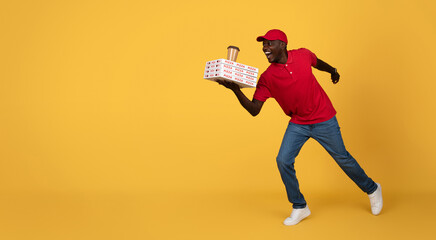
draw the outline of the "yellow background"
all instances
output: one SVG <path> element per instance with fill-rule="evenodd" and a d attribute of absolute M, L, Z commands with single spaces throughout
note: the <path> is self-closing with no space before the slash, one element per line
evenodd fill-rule
<path fill-rule="evenodd" d="M 432 0 L 402 1 L 347 1 L 343 0 L 323 1 L 186 1 L 0 1 L 0 239 L 324 239 L 328 237 L 338 239 L 430 239 L 434 225 L 436 192 L 435 127 L 436 7 Z M 226 57 L 227 45 L 237 45 L 241 50 L 237 61 L 263 70 L 269 65 L 256 38 L 272 28 L 280 28 L 288 34 L 289 49 L 306 47 L 339 70 L 341 77 L 339 84 L 333 86 L 327 73 L 314 72 L 335 106 L 346 146 L 371 177 L 383 185 L 385 208 L 378 218 L 370 214 L 368 199 L 345 175 L 320 145 L 311 139 L 305 146 L 297 159 L 296 167 L 302 190 L 312 210 L 312 216 L 297 226 L 285 227 L 281 223 L 291 210 L 274 160 L 289 119 L 274 100 L 267 101 L 258 117 L 252 118 L 239 104 L 231 91 L 202 78 L 205 61 Z M 245 89 L 244 93 L 251 99 L 254 89 Z"/>

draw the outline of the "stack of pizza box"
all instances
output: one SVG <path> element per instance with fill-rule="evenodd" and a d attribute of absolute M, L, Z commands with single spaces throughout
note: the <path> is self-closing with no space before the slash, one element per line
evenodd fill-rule
<path fill-rule="evenodd" d="M 245 87 L 252 88 L 256 87 L 257 80 L 258 74 L 258 68 L 253 67 L 226 59 L 216 59 L 218 60 L 208 61 L 206 64 L 204 75 L 204 79 L 215 81 L 220 80 L 224 80 L 233 82 L 237 84 L 241 87 Z"/>

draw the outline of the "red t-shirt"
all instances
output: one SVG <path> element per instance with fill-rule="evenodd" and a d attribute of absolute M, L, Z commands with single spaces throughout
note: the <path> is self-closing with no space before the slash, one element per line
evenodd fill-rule
<path fill-rule="evenodd" d="M 316 55 L 307 49 L 303 48 L 288 51 L 288 59 L 286 64 L 272 63 L 261 75 L 256 88 L 253 98 L 258 100 L 264 102 L 270 97 L 275 98 L 287 116 L 291 117 L 290 122 L 301 124 L 314 124 L 326 121 L 335 116 L 336 112 L 330 100 L 325 92 L 319 84 L 312 72 L 312 66 L 316 66 L 317 60 Z"/>

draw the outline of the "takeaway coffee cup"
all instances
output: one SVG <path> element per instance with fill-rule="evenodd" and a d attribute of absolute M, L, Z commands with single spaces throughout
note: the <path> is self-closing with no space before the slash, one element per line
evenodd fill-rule
<path fill-rule="evenodd" d="M 228 49 L 227 56 L 227 60 L 233 61 L 236 62 L 237 57 L 240 50 L 238 47 L 234 46 L 230 46 L 226 49 Z"/>

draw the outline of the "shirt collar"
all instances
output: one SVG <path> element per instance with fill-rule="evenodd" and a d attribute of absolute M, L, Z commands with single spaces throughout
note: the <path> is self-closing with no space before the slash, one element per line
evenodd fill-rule
<path fill-rule="evenodd" d="M 289 64 L 293 62 L 293 56 L 292 52 L 294 51 L 290 50 L 288 52 L 288 58 L 286 64 Z M 271 65 L 279 67 L 281 66 L 285 66 L 285 64 L 276 63 L 272 63 Z"/>

